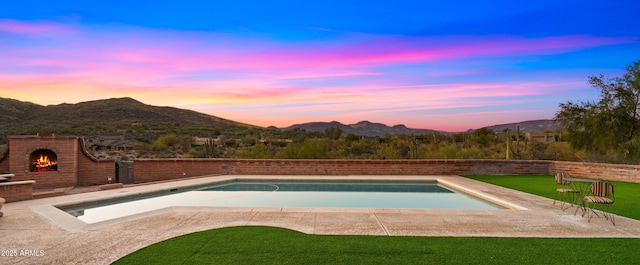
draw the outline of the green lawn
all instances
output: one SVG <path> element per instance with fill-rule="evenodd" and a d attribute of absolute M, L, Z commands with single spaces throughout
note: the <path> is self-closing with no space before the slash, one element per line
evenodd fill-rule
<path fill-rule="evenodd" d="M 555 195 L 555 189 L 556 185 L 553 176 L 545 175 L 527 175 L 525 176 L 465 176 L 467 177 L 488 183 L 513 189 L 553 199 Z M 612 206 L 612 212 L 622 216 L 640 220 L 640 207 L 637 202 L 640 202 L 640 184 L 623 182 L 611 182 L 614 186 L 614 192 L 615 202 Z"/>
<path fill-rule="evenodd" d="M 118 260 L 113 264 L 305 264 L 546 264 L 634 264 L 640 260 L 640 252 L 636 249 L 640 244 L 640 239 L 578 239 L 518 238 L 446 237 L 415 237 L 310 235 L 282 228 L 264 227 L 232 227 L 205 231 L 176 237 L 144 248 Z"/>
<path fill-rule="evenodd" d="M 324 235 L 310 235 L 286 229 L 269 227 L 231 227 L 189 234 L 167 240 L 144 248 L 118 260 L 113 264 L 572 264 L 634 264 L 640 260 L 640 252 L 636 250 L 640 244 L 640 239 L 562 238 L 427 237 L 370 236 Z M 555 184 L 552 176 L 468 176 L 474 179 L 550 198 L 554 197 Z M 640 184 L 614 182 L 616 201 L 613 208 L 615 213 L 640 220 L 640 214 L 637 203 L 640 199 Z"/>

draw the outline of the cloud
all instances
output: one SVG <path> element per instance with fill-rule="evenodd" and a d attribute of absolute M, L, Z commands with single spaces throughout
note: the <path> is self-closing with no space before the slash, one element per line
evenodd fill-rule
<path fill-rule="evenodd" d="M 474 37 L 470 36 L 414 37 L 346 33 L 334 34 L 331 40 L 298 40 L 294 42 L 260 37 L 236 36 L 211 32 L 158 30 L 130 27 L 72 27 L 64 24 L 0 20 L 0 34 L 8 33 L 32 37 L 45 36 L 49 39 L 30 38 L 28 44 L 12 42 L 0 43 L 3 55 L 0 59 L 0 92 L 3 96 L 46 104 L 71 103 L 92 99 L 129 96 L 153 105 L 190 106 L 217 116 L 260 125 L 288 126 L 293 122 L 341 120 L 355 122 L 366 119 L 378 122 L 406 119 L 407 126 L 428 127 L 428 121 L 420 121 L 421 117 L 451 117 L 455 115 L 474 116 L 470 112 L 487 113 L 495 108 L 512 109 L 526 105 L 535 98 L 571 90 L 576 91 L 583 85 L 575 82 L 575 73 L 565 78 L 566 71 L 547 71 L 542 75 L 536 69 L 528 70 L 526 76 L 504 62 L 523 57 L 560 54 L 589 48 L 635 42 L 629 38 L 610 38 L 582 35 L 530 38 L 511 36 Z"/>
<path fill-rule="evenodd" d="M 53 44 L 48 43 L 36 44 L 32 47 L 8 46 L 2 48 L 15 51 L 0 60 L 18 64 L 25 68 L 33 67 L 34 71 L 43 66 L 75 72 L 82 72 L 97 75 L 117 75 L 125 78 L 131 72 L 144 74 L 135 79 L 142 80 L 153 80 L 186 77 L 196 78 L 206 76 L 214 78 L 224 75 L 235 77 L 254 78 L 267 77 L 271 79 L 328 79 L 358 76 L 385 75 L 381 68 L 394 66 L 476 58 L 538 55 L 562 53 L 587 48 L 633 42 L 628 38 L 610 38 L 587 36 L 563 36 L 531 39 L 507 36 L 494 36 L 490 38 L 457 36 L 451 37 L 428 37 L 382 36 L 358 34 L 347 34 L 337 39 L 321 43 L 311 40 L 292 43 L 270 39 L 240 37 L 216 33 L 200 32 L 182 32 L 126 28 L 97 29 L 83 28 L 77 34 L 53 36 L 62 33 L 77 32 L 72 28 L 61 24 L 24 22 L 12 20 L 0 20 L 0 31 L 33 36 L 44 35 L 54 37 L 57 41 Z M 467 69 L 471 72 L 487 71 L 484 69 Z M 440 77 L 452 74 L 440 73 Z"/>
<path fill-rule="evenodd" d="M 55 37 L 61 35 L 66 35 L 75 33 L 76 31 L 74 28 L 67 25 L 55 23 L 47 22 L 30 22 L 8 19 L 0 19 L 0 33 L 8 33 L 26 36 L 31 37 Z"/>

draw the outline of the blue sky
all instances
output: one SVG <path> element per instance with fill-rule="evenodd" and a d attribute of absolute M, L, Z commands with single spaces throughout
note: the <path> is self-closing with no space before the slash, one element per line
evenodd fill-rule
<path fill-rule="evenodd" d="M 365 120 L 393 125 L 454 131 L 533 119 L 552 119 L 561 102 L 595 100 L 599 91 L 587 84 L 587 76 L 603 74 L 612 77 L 621 75 L 626 65 L 640 59 L 640 19 L 634 13 L 640 6 L 636 1 L 540 1 L 530 2 L 508 1 L 324 1 L 320 2 L 278 1 L 171 1 L 11 1 L 0 9 L 0 96 L 47 105 L 119 97 L 132 97 L 147 104 L 185 108 L 255 125 L 284 127 L 297 123 L 334 120 L 347 124 Z"/>

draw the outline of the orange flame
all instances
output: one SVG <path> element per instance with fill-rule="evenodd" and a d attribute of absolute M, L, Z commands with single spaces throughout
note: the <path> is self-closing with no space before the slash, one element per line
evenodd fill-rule
<path fill-rule="evenodd" d="M 45 155 L 40 155 L 40 158 L 35 160 L 34 160 L 33 164 L 35 165 L 35 171 L 39 171 L 46 170 L 47 167 L 49 167 L 57 165 L 57 161 L 51 161 L 49 157 Z"/>

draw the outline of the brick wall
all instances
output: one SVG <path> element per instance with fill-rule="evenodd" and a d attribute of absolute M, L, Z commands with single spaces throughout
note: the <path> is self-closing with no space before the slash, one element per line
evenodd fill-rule
<path fill-rule="evenodd" d="M 8 204 L 8 202 L 11 202 L 24 200 L 28 200 L 32 199 L 32 189 L 33 181 L 25 181 L 21 183 L 12 183 L 9 186 L 8 183 L 0 183 L 0 197 L 4 198 Z"/>
<path fill-rule="evenodd" d="M 170 180 L 207 175 L 213 175 L 222 174 L 222 160 L 218 159 L 136 159 L 133 164 L 134 170 L 134 176 L 133 178 L 135 182 L 147 182 L 163 180 Z"/>
<path fill-rule="evenodd" d="M 87 152 L 85 146 L 83 138 L 79 138 L 79 147 L 76 151 L 78 160 L 77 177 L 77 186 L 86 186 L 104 184 L 108 184 L 108 177 L 112 177 L 112 182 L 115 182 L 115 160 L 99 160 Z"/>
<path fill-rule="evenodd" d="M 489 174 L 494 175 L 517 174 L 549 174 L 549 162 L 545 161 L 513 160 L 302 160 L 298 159 L 280 160 L 224 159 L 223 164 L 223 173 L 228 174 L 251 174 L 304 175 L 476 175 Z"/>
<path fill-rule="evenodd" d="M 9 158 L 8 154 L 9 154 L 8 149 L 5 149 L 3 153 L 1 154 L 0 155 L 0 174 L 8 174 L 9 172 Z"/>
<path fill-rule="evenodd" d="M 493 175 L 512 174 L 549 174 L 549 161 L 489 160 L 310 160 L 292 159 L 288 160 L 270 159 L 136 159 L 134 163 L 134 182 L 146 182 L 162 180 L 167 180 L 206 175 L 225 174 L 238 175 L 242 174 L 247 175 L 466 175 L 489 174 Z"/>
<path fill-rule="evenodd" d="M 640 165 L 630 165 L 553 161 L 525 160 L 315 160 L 293 159 L 139 159 L 134 161 L 134 182 L 146 182 L 162 180 L 171 180 L 186 177 L 221 174 L 240 175 L 487 175 L 554 174 L 561 169 L 579 177 L 598 178 L 610 180 L 640 183 Z"/>
<path fill-rule="evenodd" d="M 559 171 L 565 171 L 575 176 L 589 178 L 628 182 L 640 183 L 640 165 L 611 164 L 603 163 L 568 162 L 566 161 L 552 161 L 550 169 L 550 174 L 554 174 Z"/>

